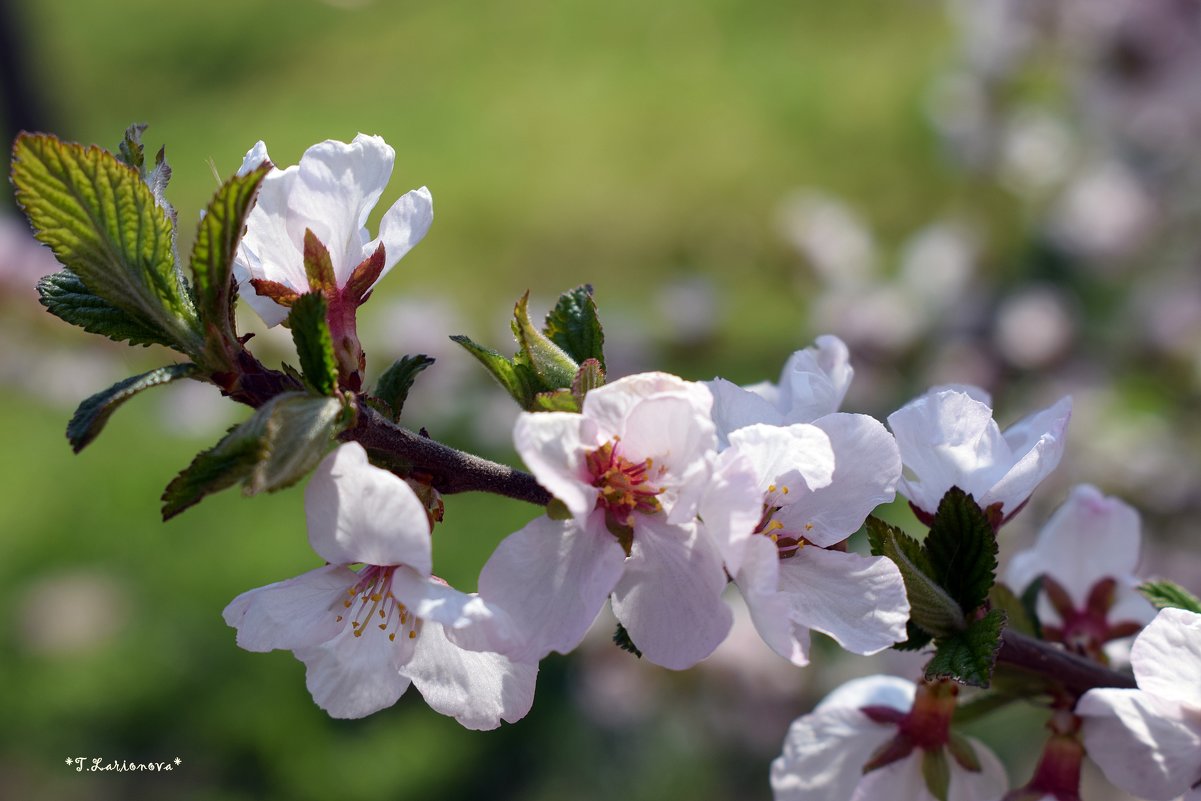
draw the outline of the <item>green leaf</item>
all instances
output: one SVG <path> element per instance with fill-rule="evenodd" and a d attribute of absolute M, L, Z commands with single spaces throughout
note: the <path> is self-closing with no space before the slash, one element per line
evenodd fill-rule
<path fill-rule="evenodd" d="M 603 351 L 603 331 L 598 316 L 591 285 L 585 284 L 562 294 L 555 306 L 546 317 L 544 328 L 545 335 L 575 361 L 581 364 L 590 359 L 595 359 L 603 373 L 605 363 Z"/>
<path fill-rule="evenodd" d="M 303 261 L 308 282 L 311 289 L 316 290 L 334 292 L 337 288 L 337 284 L 331 256 L 325 244 L 320 241 L 311 229 L 306 228 L 303 243 Z"/>
<path fill-rule="evenodd" d="M 191 256 L 191 267 L 199 314 L 206 331 L 210 352 L 225 353 L 236 338 L 233 315 L 233 262 L 245 225 L 246 218 L 253 206 L 262 181 L 272 167 L 268 162 L 244 175 L 231 177 L 213 196 L 200 223 Z"/>
<path fill-rule="evenodd" d="M 542 388 L 533 370 L 526 364 L 509 360 L 497 352 L 479 345 L 465 336 L 457 335 L 449 338 L 462 346 L 478 360 L 509 393 L 523 409 L 529 410 L 534 405 L 534 397 Z"/>
<path fill-rule="evenodd" d="M 1171 608 L 1177 608 L 1196 613 L 1201 613 L 1201 600 L 1176 583 L 1166 580 L 1148 581 L 1139 586 L 1138 590 L 1158 609 Z"/>
<path fill-rule="evenodd" d="M 992 608 L 1000 609 L 1005 612 L 1009 627 L 1021 633 L 1034 637 L 1038 636 L 1034 623 L 1021 599 L 1006 585 L 1002 583 L 995 583 L 989 592 L 989 603 Z"/>
<path fill-rule="evenodd" d="M 262 406 L 246 421 L 229 431 L 217 445 L 201 453 L 167 487 L 162 497 L 164 520 L 169 519 L 211 494 L 242 481 L 247 495 L 278 490 L 294 484 L 315 467 L 333 443 L 337 435 L 352 423 L 339 399 L 298 393 L 282 393 Z"/>
<path fill-rule="evenodd" d="M 434 363 L 435 359 L 423 354 L 405 356 L 393 363 L 380 377 L 377 383 L 374 395 L 388 405 L 390 417 L 394 421 L 399 420 L 409 392 L 418 374 Z"/>
<path fill-rule="evenodd" d="M 1005 624 L 1005 613 L 999 609 L 993 609 L 983 617 L 971 622 L 966 629 L 937 639 L 935 655 L 926 666 L 925 675 L 927 679 L 951 678 L 962 683 L 985 688 L 989 687 L 992 672 L 1001 643 L 1001 634 Z"/>
<path fill-rule="evenodd" d="M 144 390 L 179 379 L 191 377 L 200 374 L 200 369 L 192 363 L 168 365 L 124 380 L 84 400 L 77 409 L 67 427 L 67 437 L 74 451 L 78 453 L 98 435 L 112 414 L 123 402 Z"/>
<path fill-rule="evenodd" d="M 129 166 L 135 168 L 141 173 L 144 166 L 144 148 L 140 138 L 148 127 L 146 123 L 136 123 L 131 125 L 126 129 L 123 138 L 118 147 L 118 159 Z"/>
<path fill-rule="evenodd" d="M 623 624 L 618 622 L 617 627 L 613 636 L 613 641 L 619 648 L 632 654 L 639 658 L 642 658 L 642 653 L 633 642 Z"/>
<path fill-rule="evenodd" d="M 945 751 L 941 748 L 922 751 L 922 757 L 921 770 L 924 782 L 931 796 L 940 801 L 947 801 L 951 776 L 950 767 Z"/>
<path fill-rule="evenodd" d="M 869 517 L 867 521 L 868 538 L 874 554 L 886 556 L 896 563 L 902 575 L 911 608 L 911 622 L 935 637 L 944 636 L 963 629 L 965 625 L 963 613 L 958 604 L 933 579 L 927 572 L 929 564 L 920 544 L 902 531 L 874 517 Z"/>
<path fill-rule="evenodd" d="M 144 327 L 160 332 L 162 337 L 187 354 L 200 354 L 203 342 L 202 327 L 174 257 L 174 230 L 168 211 L 159 205 L 138 170 L 123 163 L 103 149 L 62 142 L 53 136 L 26 133 L 18 136 L 13 149 L 12 177 L 18 203 L 29 219 L 38 239 L 51 248 L 57 258 L 80 279 L 89 292 L 128 314 Z"/>
<path fill-rule="evenodd" d="M 327 319 L 327 304 L 322 292 L 312 292 L 299 297 L 291 308 L 288 320 L 306 384 L 317 394 L 329 396 L 336 392 L 338 380 L 338 369 Z"/>
<path fill-rule="evenodd" d="M 932 568 L 931 575 L 958 603 L 965 614 L 970 614 L 982 605 L 994 583 L 997 564 L 997 545 L 995 532 L 986 515 L 971 495 L 954 486 L 943 496 L 923 544 Z"/>
<path fill-rule="evenodd" d="M 574 395 L 570 389 L 561 389 L 553 391 L 541 392 L 534 396 L 536 410 L 549 411 L 557 411 L 575 413 L 580 412 L 580 407 Z"/>
<path fill-rule="evenodd" d="M 604 385 L 605 381 L 605 376 L 603 368 L 597 359 L 589 358 L 581 363 L 580 368 L 573 380 L 571 388 L 571 393 L 575 399 L 578 408 L 582 408 L 584 399 L 589 391 Z"/>
<path fill-rule="evenodd" d="M 528 290 L 518 301 L 515 306 L 512 330 L 528 363 L 539 380 L 542 390 L 549 391 L 571 387 L 580 366 L 554 342 L 533 326 L 528 314 L 528 301 L 529 295 Z"/>
<path fill-rule="evenodd" d="M 91 293 L 77 276 L 68 269 L 40 278 L 37 285 L 40 301 L 50 313 L 70 324 L 78 326 L 89 332 L 134 345 L 146 346 L 155 344 L 173 347 L 174 343 L 164 333 Z"/>

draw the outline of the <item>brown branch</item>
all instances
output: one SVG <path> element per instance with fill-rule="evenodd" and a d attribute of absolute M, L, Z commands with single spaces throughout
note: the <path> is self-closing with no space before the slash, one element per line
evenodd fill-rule
<path fill-rule="evenodd" d="M 1090 689 L 1103 687 L 1136 688 L 1136 683 L 1132 676 L 1112 670 L 1096 662 L 1006 627 L 1003 632 L 1001 646 L 997 659 L 998 665 L 1005 665 L 1040 677 L 1057 684 L 1077 697 Z"/>

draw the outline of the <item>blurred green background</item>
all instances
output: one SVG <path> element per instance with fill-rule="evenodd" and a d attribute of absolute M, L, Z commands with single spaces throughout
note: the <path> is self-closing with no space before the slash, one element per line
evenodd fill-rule
<path fill-rule="evenodd" d="M 460 332 L 505 351 L 504 317 L 527 287 L 544 310 L 559 290 L 592 282 L 615 360 L 629 369 L 666 368 L 691 378 L 765 379 L 815 335 L 807 299 L 820 288 L 779 229 L 780 203 L 799 187 L 819 185 L 863 210 L 883 240 L 893 242 L 935 216 L 967 208 L 988 216 L 1000 233 L 985 244 L 997 274 L 1005 275 L 1022 215 L 997 190 L 948 166 L 923 113 L 923 97 L 952 48 L 943 9 L 929 2 L 688 0 L 583 2 L 351 2 L 216 0 L 203 3 L 46 1 L 11 6 L 27 79 L 40 104 L 36 125 L 68 139 L 114 147 L 130 122 L 148 121 L 147 146 L 166 145 L 185 250 L 200 208 L 255 140 L 264 139 L 276 164 L 291 164 L 317 140 L 379 133 L 397 150 L 395 175 L 379 211 L 412 186 L 429 185 L 437 208 L 432 232 L 394 271 L 361 314 L 371 373 L 405 352 L 435 352 L 440 362 L 418 383 L 410 426 L 511 461 L 500 395 L 444 339 Z M 826 662 L 796 672 L 740 641 L 740 651 L 679 675 L 644 665 L 599 640 L 578 656 L 545 660 L 533 713 L 517 725 L 478 735 L 427 709 L 416 692 L 365 721 L 331 721 L 306 696 L 302 667 L 289 653 L 251 654 L 238 649 L 219 612 L 237 593 L 317 566 L 305 542 L 301 490 L 248 499 L 224 492 L 164 526 L 156 502 L 167 481 L 242 411 L 224 409 L 215 393 L 138 397 L 118 413 L 101 439 L 76 458 L 62 435 L 73 404 L 112 381 L 168 361 L 164 353 L 107 346 L 42 314 L 29 292 L 10 287 L 0 297 L 5 364 L 0 397 L 0 718 L 0 797 L 18 799 L 693 799 L 769 799 L 767 768 L 790 720 L 850 673 L 870 672 L 869 662 Z M 470 590 L 489 549 L 536 511 L 513 501 L 453 496 L 435 543 L 436 571 Z M 893 384 L 855 409 L 883 414 L 926 381 L 909 357 L 878 366 Z M 63 760 L 77 756 L 136 761 L 182 758 L 173 774 L 77 774 Z M 1157 411 L 1162 386 L 1155 375 L 1133 392 Z"/>

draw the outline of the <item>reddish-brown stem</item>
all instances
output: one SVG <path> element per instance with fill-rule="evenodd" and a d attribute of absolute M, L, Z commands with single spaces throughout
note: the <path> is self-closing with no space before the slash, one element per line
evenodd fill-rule
<path fill-rule="evenodd" d="M 1135 688 L 1136 684 L 1132 676 L 1112 670 L 1087 658 L 1071 653 L 1054 645 L 1023 634 L 1012 629 L 1005 629 L 1002 635 L 1001 647 L 997 657 L 997 665 L 1003 665 L 1035 675 L 1057 684 L 1069 693 L 1078 696 L 1090 689 L 1102 687 Z"/>

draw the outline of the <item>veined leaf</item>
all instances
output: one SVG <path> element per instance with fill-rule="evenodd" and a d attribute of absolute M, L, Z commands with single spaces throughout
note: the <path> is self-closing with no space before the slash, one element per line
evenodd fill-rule
<path fill-rule="evenodd" d="M 983 617 L 971 622 L 965 630 L 937 639 L 935 655 L 926 666 L 925 675 L 927 679 L 951 678 L 963 683 L 984 688 L 989 687 L 992 672 L 1001 643 L 1001 636 L 1005 623 L 1005 613 L 999 609 L 993 609 Z"/>
<path fill-rule="evenodd" d="M 292 306 L 288 320 L 306 383 L 317 393 L 323 395 L 333 395 L 337 387 L 338 369 L 327 319 L 327 304 L 322 292 L 313 292 L 300 296 Z"/>
<path fill-rule="evenodd" d="M 244 175 L 231 177 L 213 196 L 200 223 L 192 252 L 191 265 L 199 315 L 204 325 L 210 352 L 225 353 L 228 345 L 236 339 L 233 316 L 233 262 L 245 225 L 246 218 L 254 204 L 258 190 L 271 165 L 266 163 Z"/>
<path fill-rule="evenodd" d="M 995 530 L 971 495 L 954 486 L 941 499 L 924 544 L 932 569 L 931 575 L 959 604 L 965 614 L 970 614 L 983 604 L 994 582 L 997 563 L 997 546 Z"/>
<path fill-rule="evenodd" d="M 418 374 L 435 362 L 434 358 L 422 354 L 405 356 L 393 363 L 379 378 L 374 394 L 388 406 L 388 413 L 393 421 L 399 420 L 409 392 Z"/>
<path fill-rule="evenodd" d="M 911 609 L 911 622 L 934 637 L 941 637 L 962 630 L 965 626 L 964 616 L 959 604 L 928 574 L 929 564 L 920 544 L 901 530 L 873 517 L 867 519 L 867 530 L 873 554 L 889 557 L 898 567 L 902 575 Z"/>
<path fill-rule="evenodd" d="M 58 259 L 79 278 L 89 292 L 136 319 L 143 327 L 162 332 L 163 337 L 185 353 L 200 354 L 203 344 L 202 327 L 173 254 L 173 227 L 167 210 L 160 206 L 139 171 L 99 148 L 65 143 L 52 136 L 26 133 L 18 136 L 13 149 L 12 177 L 18 203 L 27 215 L 38 239 L 50 247 Z"/>
<path fill-rule="evenodd" d="M 562 348 L 533 326 L 528 314 L 528 301 L 529 295 L 527 291 L 515 306 L 512 330 L 530 366 L 538 378 L 543 391 L 552 391 L 571 387 L 579 366 Z"/>
<path fill-rule="evenodd" d="M 534 402 L 534 396 L 542 389 L 539 381 L 532 368 L 523 363 L 508 359 L 497 352 L 479 345 L 464 335 L 450 336 L 451 340 L 461 345 L 481 363 L 518 403 L 523 409 L 530 410 Z"/>
<path fill-rule="evenodd" d="M 1139 586 L 1138 590 L 1158 609 L 1171 608 L 1178 608 L 1197 613 L 1201 613 L 1201 601 L 1196 597 L 1179 585 L 1167 580 L 1160 580 L 1147 582 Z"/>
<path fill-rule="evenodd" d="M 605 364 L 603 350 L 603 330 L 599 321 L 591 285 L 585 284 L 562 294 L 555 306 L 545 319 L 544 334 L 576 362 L 582 364 L 589 359 L 595 359 L 603 372 Z"/>
<path fill-rule="evenodd" d="M 605 381 L 605 374 L 603 368 L 598 360 L 594 358 L 589 358 L 581 363 L 580 368 L 573 381 L 571 388 L 571 392 L 576 401 L 577 408 L 582 408 L 584 399 L 589 391 L 604 385 Z"/>
<path fill-rule="evenodd" d="M 187 363 L 165 366 L 124 380 L 84 400 L 77 409 L 67 427 L 67 438 L 77 454 L 98 435 L 114 411 L 125 401 L 144 390 L 179 379 L 191 377 L 200 374 L 200 368 L 193 364 Z"/>
<path fill-rule="evenodd" d="M 39 279 L 37 287 L 41 303 L 51 313 L 68 323 L 78 326 L 91 333 L 102 335 L 117 341 L 126 341 L 130 344 L 145 346 L 155 344 L 173 347 L 175 343 L 160 330 L 144 322 L 91 293 L 77 276 L 69 270 L 64 270 Z"/>

